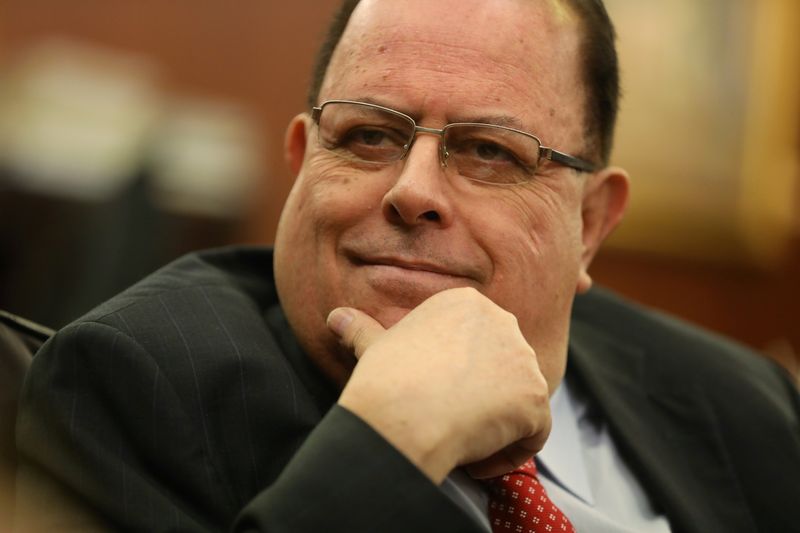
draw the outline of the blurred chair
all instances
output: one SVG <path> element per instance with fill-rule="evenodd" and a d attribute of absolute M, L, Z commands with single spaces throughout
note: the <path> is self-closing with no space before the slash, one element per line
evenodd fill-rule
<path fill-rule="evenodd" d="M 25 373 L 32 360 L 33 355 L 38 349 L 54 332 L 50 329 L 0 310 L 0 517 L 12 516 L 14 503 L 14 481 L 17 462 L 16 455 L 14 433 L 19 394 Z M 0 531 L 4 524 L 0 523 Z"/>

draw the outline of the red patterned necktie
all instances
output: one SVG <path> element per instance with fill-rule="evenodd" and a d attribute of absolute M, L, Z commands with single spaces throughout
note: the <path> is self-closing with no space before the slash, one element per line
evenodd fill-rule
<path fill-rule="evenodd" d="M 573 525 L 548 497 L 544 488 L 538 480 L 535 462 L 531 459 L 522 465 L 505 475 L 488 480 L 490 494 L 489 517 L 493 533 L 528 533 L 561 532 L 576 533 Z"/>

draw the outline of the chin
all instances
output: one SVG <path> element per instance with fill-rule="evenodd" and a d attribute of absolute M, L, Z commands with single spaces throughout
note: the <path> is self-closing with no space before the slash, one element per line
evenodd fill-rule
<path fill-rule="evenodd" d="M 378 321 L 385 329 L 389 329 L 406 316 L 412 309 L 401 307 L 385 307 L 371 312 L 365 311 Z"/>
<path fill-rule="evenodd" d="M 357 360 L 351 351 L 340 344 L 333 334 L 328 333 L 326 326 L 323 336 L 325 341 L 311 344 L 302 342 L 298 335 L 298 340 L 301 346 L 313 364 L 334 386 L 341 390 L 346 384 L 356 365 Z"/>

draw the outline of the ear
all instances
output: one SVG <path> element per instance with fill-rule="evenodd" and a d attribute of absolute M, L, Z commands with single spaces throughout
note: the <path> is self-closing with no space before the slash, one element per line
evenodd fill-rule
<path fill-rule="evenodd" d="M 284 153 L 285 159 L 294 177 L 298 175 L 303 164 L 307 146 L 307 136 L 309 129 L 309 123 L 310 119 L 305 112 L 294 117 L 289 124 L 285 133 L 284 146 Z"/>
<path fill-rule="evenodd" d="M 583 223 L 582 238 L 583 250 L 581 258 L 581 268 L 576 289 L 576 293 L 583 293 L 591 289 L 592 281 L 588 273 L 589 266 L 600 246 L 621 220 L 625 211 L 629 195 L 629 178 L 626 171 L 618 167 L 609 167 L 590 176 L 585 183 L 582 207 L 582 217 Z"/>

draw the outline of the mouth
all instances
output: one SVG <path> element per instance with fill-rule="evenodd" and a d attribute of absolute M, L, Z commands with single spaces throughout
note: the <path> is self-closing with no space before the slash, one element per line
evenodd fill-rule
<path fill-rule="evenodd" d="M 486 277 L 480 263 L 473 265 L 464 260 L 454 259 L 445 254 L 402 253 L 381 251 L 377 253 L 358 248 L 344 248 L 339 251 L 350 266 L 347 283 L 350 290 L 351 304 L 371 314 L 387 327 L 401 318 L 406 313 L 434 294 L 450 289 L 471 287 L 481 291 L 485 288 L 483 281 Z M 391 314 L 395 311 L 400 312 L 397 316 Z"/>
<path fill-rule="evenodd" d="M 438 265 L 424 262 L 414 261 L 385 257 L 377 257 L 375 258 L 355 258 L 354 263 L 360 266 L 382 266 L 408 270 L 413 271 L 424 272 L 453 277 L 462 277 L 457 274 L 451 272 L 445 267 Z"/>
<path fill-rule="evenodd" d="M 383 255 L 371 255 L 349 254 L 350 261 L 355 265 L 361 267 L 372 267 L 389 271 L 395 270 L 399 273 L 405 272 L 408 276 L 426 276 L 448 278 L 455 280 L 468 280 L 472 282 L 478 281 L 477 273 L 471 269 L 459 265 L 449 264 L 399 256 Z"/>
<path fill-rule="evenodd" d="M 449 289 L 464 287 L 482 288 L 480 271 L 461 262 L 454 261 L 440 256 L 433 260 L 429 256 L 423 257 L 404 254 L 368 253 L 350 253 L 348 259 L 355 269 L 353 275 L 362 280 L 373 290 L 387 298 L 390 303 L 412 308 L 434 294 Z"/>

